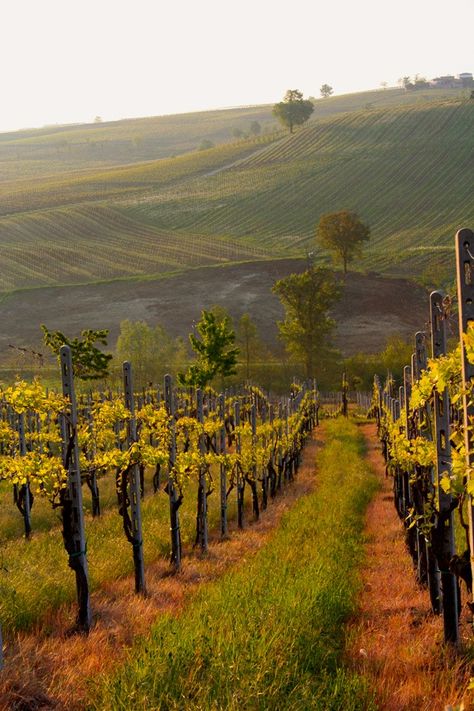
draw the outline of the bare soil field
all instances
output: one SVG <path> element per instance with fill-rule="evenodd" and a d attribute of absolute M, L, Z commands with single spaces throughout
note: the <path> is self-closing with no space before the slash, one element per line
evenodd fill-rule
<path fill-rule="evenodd" d="M 200 317 L 201 310 L 219 304 L 227 309 L 236 321 L 247 311 L 254 319 L 264 340 L 270 345 L 277 342 L 277 322 L 284 315 L 279 301 L 270 290 L 276 280 L 307 268 L 306 260 L 289 259 L 250 262 L 215 268 L 203 267 L 164 278 L 136 281 L 130 280 L 74 286 L 52 287 L 18 291 L 7 296 L 0 304 L 0 360 L 5 361 L 13 355 L 9 344 L 18 347 L 37 347 L 41 342 L 40 324 L 44 323 L 51 329 L 58 329 L 73 337 L 83 328 L 109 328 L 109 345 L 113 347 L 119 332 L 120 322 L 125 319 L 146 321 L 151 326 L 161 324 L 173 335 L 186 337 Z M 349 273 L 346 277 L 343 296 L 333 313 L 337 326 L 336 344 L 346 357 L 358 351 L 376 352 L 385 346 L 387 335 L 398 334 L 411 337 L 416 330 L 422 329 L 428 318 L 428 296 L 424 289 L 407 280 L 385 278 L 376 274 Z M 338 272 L 334 278 L 342 278 Z"/>

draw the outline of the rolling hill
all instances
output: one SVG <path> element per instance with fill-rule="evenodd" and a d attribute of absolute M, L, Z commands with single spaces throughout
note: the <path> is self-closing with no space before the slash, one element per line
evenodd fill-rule
<path fill-rule="evenodd" d="M 453 233 L 461 226 L 473 226 L 472 173 L 474 158 L 474 102 L 458 91 L 408 93 L 387 90 L 317 101 L 314 118 L 292 135 L 273 130 L 270 106 L 86 126 L 58 127 L 0 135 L 0 238 L 3 254 L 0 282 L 4 313 L 13 318 L 7 302 L 26 315 L 34 303 L 44 304 L 45 314 L 55 313 L 63 328 L 69 312 L 73 308 L 78 317 L 68 321 L 87 325 L 94 293 L 106 315 L 99 322 L 116 332 L 120 319 L 135 313 L 125 305 L 123 291 L 133 303 L 138 282 L 143 300 L 154 298 L 157 277 L 187 274 L 189 292 L 198 287 L 196 268 L 248 263 L 249 274 L 259 270 L 266 284 L 266 262 L 300 260 L 312 252 L 320 263 L 330 258 L 315 247 L 313 230 L 322 213 L 347 208 L 356 210 L 371 226 L 372 238 L 356 268 L 405 279 L 429 274 L 436 284 L 448 279 L 454 270 Z M 211 269 L 207 273 L 205 290 L 214 304 L 233 271 Z M 230 128 L 239 124 L 248 128 L 251 120 L 258 120 L 270 129 L 262 135 L 228 141 Z M 104 282 L 120 283 L 122 312 L 108 308 L 101 291 Z M 123 149 L 139 125 L 147 151 Z M 90 156 L 91 147 L 86 141 L 94 136 L 107 144 L 97 160 Z M 206 150 L 191 150 L 204 133 L 219 145 Z M 263 311 L 270 292 L 259 292 L 255 307 Z M 16 344 L 27 345 L 29 329 L 18 329 Z M 49 302 L 59 293 L 48 288 L 65 286 L 52 313 Z M 71 285 L 87 285 L 77 304 Z M 160 321 L 159 309 L 152 310 L 151 322 Z M 113 287 L 105 290 L 112 302 L 116 295 Z M 172 296 L 183 297 L 187 288 L 174 291 Z M 374 290 L 382 290 L 382 283 L 372 281 Z M 180 319 L 178 301 L 173 319 Z M 189 330 L 183 320 L 180 333 Z M 39 322 L 47 319 L 35 311 Z M 202 297 L 196 308 L 208 302 Z M 40 289 L 47 287 L 43 300 Z M 63 152 L 65 140 L 70 148 Z"/>

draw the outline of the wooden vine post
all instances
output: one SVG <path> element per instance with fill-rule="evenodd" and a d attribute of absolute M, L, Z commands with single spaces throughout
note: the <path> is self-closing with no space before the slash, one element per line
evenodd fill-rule
<path fill-rule="evenodd" d="M 423 547 L 423 555 L 426 555 L 428 584 L 432 609 L 435 614 L 441 614 L 442 608 L 441 577 L 437 558 L 433 546 L 433 537 L 431 528 L 429 538 L 420 535 L 420 543 Z M 435 496 L 435 477 L 433 468 L 420 467 L 419 474 L 422 502 L 424 516 L 428 513 L 426 509 L 430 497 Z M 417 381 L 422 373 L 427 367 L 426 333 L 420 331 L 415 334 L 414 372 Z M 418 428 L 419 436 L 429 441 L 433 439 L 431 427 L 431 409 L 428 402 L 424 407 L 418 409 Z M 430 523 L 434 524 L 434 512 L 430 513 Z"/>
<path fill-rule="evenodd" d="M 451 473 L 450 415 L 450 405 L 448 387 L 441 393 L 434 389 L 433 415 L 436 450 L 436 461 L 434 487 L 437 516 L 432 538 L 434 551 L 438 561 L 441 577 L 444 631 L 444 641 L 457 644 L 459 640 L 459 590 L 456 577 L 449 569 L 449 563 L 455 552 L 454 527 L 454 509 L 452 497 L 443 490 L 441 483 L 442 477 Z M 443 295 L 435 290 L 430 296 L 430 314 L 432 358 L 438 358 L 446 354 L 447 348 L 446 322 L 443 307 Z"/>
<path fill-rule="evenodd" d="M 26 539 L 29 539 L 31 534 L 31 509 L 32 499 L 29 481 L 27 480 L 25 484 L 21 486 L 18 492 L 18 498 L 17 505 L 19 508 L 24 520 L 25 535 Z M 18 415 L 18 426 L 19 452 L 22 457 L 26 455 L 25 422 L 25 413 L 23 412 Z"/>
<path fill-rule="evenodd" d="M 410 480 L 410 473 L 406 470 L 403 474 L 403 485 L 405 509 L 405 521 L 408 526 L 408 544 L 413 558 L 416 563 L 417 573 L 417 578 L 421 583 L 421 566 L 418 529 L 413 520 L 413 511 L 414 507 L 413 494 L 413 489 Z M 411 367 L 407 364 L 403 369 L 403 401 L 405 404 L 405 420 L 403 424 L 405 428 L 405 432 L 407 439 L 414 439 L 409 416 L 411 391 Z"/>
<path fill-rule="evenodd" d="M 259 521 L 260 512 L 258 500 L 257 481 L 258 476 L 256 463 L 254 459 L 251 475 L 247 477 L 252 493 L 252 497 L 253 511 L 255 520 Z M 252 403 L 250 411 L 250 421 L 252 434 L 251 443 L 252 453 L 256 453 L 257 441 L 257 432 L 256 409 L 256 405 Z"/>
<path fill-rule="evenodd" d="M 197 538 L 196 543 L 198 543 L 202 552 L 208 552 L 208 532 L 207 509 L 207 487 L 206 476 L 207 472 L 205 467 L 202 463 L 199 468 L 198 500 L 197 515 Z M 199 388 L 196 392 L 197 408 L 197 420 L 199 425 L 203 425 L 204 421 L 203 396 L 203 391 Z M 200 432 L 199 437 L 199 450 L 201 455 L 204 455 L 206 448 L 204 438 L 204 434 Z"/>
<path fill-rule="evenodd" d="M 456 258 L 459 320 L 459 334 L 461 345 L 462 363 L 464 432 L 466 453 L 467 475 L 467 489 L 472 489 L 474 482 L 474 477 L 471 472 L 474 466 L 474 440 L 472 432 L 472 423 L 474 416 L 474 407 L 471 396 L 468 390 L 474 379 L 474 365 L 469 363 L 464 342 L 464 336 L 470 324 L 474 325 L 474 232 L 469 229 L 462 229 L 457 232 L 455 240 L 456 244 Z M 474 576 L 474 530 L 473 497 L 472 493 L 468 493 L 469 544 L 471 569 Z"/>
<path fill-rule="evenodd" d="M 62 414 L 60 420 L 61 428 L 63 463 L 68 476 L 66 488 L 61 491 L 62 524 L 62 531 L 65 548 L 69 556 L 69 566 L 75 573 L 78 604 L 77 630 L 88 633 L 91 625 L 91 616 L 85 531 L 82 497 L 81 478 L 77 437 L 77 411 L 75 394 L 71 351 L 69 346 L 62 346 L 60 350 L 60 358 L 62 389 L 63 396 L 68 400 L 68 407 Z"/>
<path fill-rule="evenodd" d="M 178 494 L 173 476 L 173 472 L 176 460 L 176 434 L 175 411 L 172 387 L 172 380 L 171 376 L 167 374 L 164 379 L 164 395 L 166 411 L 170 420 L 170 434 L 169 457 L 167 489 L 170 509 L 171 562 L 177 572 L 180 570 L 182 553 L 180 528 L 179 509 L 182 499 Z"/>
<path fill-rule="evenodd" d="M 144 569 L 142 528 L 140 472 L 139 464 L 132 459 L 128 476 L 126 497 L 128 502 L 124 499 L 122 502 L 124 522 L 127 536 L 132 544 L 135 576 L 135 589 L 136 593 L 146 594 Z M 127 431 L 127 443 L 129 450 L 137 441 L 137 433 L 133 387 L 133 381 L 131 364 L 126 361 L 123 365 L 124 404 L 130 413 Z M 127 502 L 130 510 L 130 520 L 128 521 L 127 510 Z M 127 529 L 130 524 L 130 530 Z"/>
<path fill-rule="evenodd" d="M 235 472 L 236 480 L 237 508 L 238 529 L 243 529 L 244 503 L 244 494 L 245 482 L 240 469 L 240 464 L 237 460 Z M 234 405 L 234 420 L 236 432 L 235 443 L 235 450 L 238 460 L 241 453 L 241 436 L 238 428 L 240 427 L 240 402 L 237 400 Z"/>
<path fill-rule="evenodd" d="M 221 536 L 225 539 L 228 535 L 227 504 L 227 467 L 223 460 L 220 464 L 220 524 Z M 218 451 L 221 456 L 226 455 L 226 440 L 225 417 L 225 394 L 220 394 L 218 402 L 218 406 L 219 420 L 221 424 L 218 433 Z"/>

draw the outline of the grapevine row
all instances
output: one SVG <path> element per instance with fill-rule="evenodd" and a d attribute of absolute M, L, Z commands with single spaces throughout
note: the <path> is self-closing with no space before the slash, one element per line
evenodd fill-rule
<path fill-rule="evenodd" d="M 146 593 L 141 514 L 145 469 L 152 468 L 154 490 L 165 490 L 169 500 L 171 549 L 171 560 L 176 570 L 180 569 L 182 558 L 179 509 L 192 481 L 197 483 L 196 521 L 196 545 L 206 552 L 208 544 L 207 499 L 216 490 L 220 498 L 220 529 L 222 537 L 228 535 L 227 504 L 232 491 L 236 497 L 238 526 L 244 526 L 244 492 L 250 490 L 253 514 L 256 519 L 284 483 L 292 479 L 297 469 L 303 443 L 316 422 L 318 404 L 314 384 L 300 386 L 286 402 L 271 404 L 259 388 L 248 388 L 242 393 L 217 394 L 213 390 L 189 392 L 175 390 L 168 375 L 162 391 L 148 389 L 134 394 L 130 364 L 124 364 L 124 386 L 122 392 L 93 393 L 76 398 L 69 349 L 65 346 L 60 354 L 63 385 L 62 394 L 47 390 L 37 381 L 30 383 L 21 381 L 0 393 L 0 479 L 13 484 L 15 500 L 24 520 L 26 537 L 31 535 L 31 511 L 36 496 L 46 497 L 61 516 L 63 539 L 70 567 L 75 571 L 79 606 L 77 628 L 86 632 L 91 624 L 87 552 L 82 499 L 84 483 L 92 493 L 94 515 L 100 515 L 99 485 L 104 476 L 114 476 L 118 509 L 134 560 L 136 592 Z"/>
<path fill-rule="evenodd" d="M 466 583 L 468 595 L 472 597 L 474 523 L 472 499 L 474 492 L 474 469 L 472 436 L 474 420 L 474 233 L 466 228 L 456 234 L 457 276 L 459 323 L 459 342 L 454 350 L 447 351 L 447 328 L 454 301 L 437 291 L 430 295 L 430 332 L 417 332 L 411 364 L 404 367 L 403 383 L 398 389 L 389 374 L 383 388 L 375 378 L 373 406 L 389 474 L 393 476 L 394 499 L 396 508 L 406 527 L 407 543 L 415 564 L 418 580 L 429 589 L 433 613 L 443 615 L 445 641 L 457 644 L 459 640 L 459 617 L 461 609 L 461 579 Z M 474 610 L 473 601 L 468 601 L 469 609 Z M 427 358 L 430 345 L 431 357 Z"/>

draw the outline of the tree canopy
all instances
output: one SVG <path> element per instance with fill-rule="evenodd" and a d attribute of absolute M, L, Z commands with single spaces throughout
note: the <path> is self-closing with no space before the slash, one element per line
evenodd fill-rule
<path fill-rule="evenodd" d="M 280 335 L 289 353 L 304 363 L 307 377 L 320 377 L 324 361 L 333 354 L 330 338 L 336 324 L 329 316 L 329 310 L 340 296 L 340 291 L 330 271 L 323 267 L 313 267 L 300 274 L 291 274 L 275 283 L 272 290 L 280 299 L 285 310 L 285 320 L 278 323 Z"/>
<path fill-rule="evenodd" d="M 51 331 L 44 325 L 40 325 L 43 332 L 43 343 L 50 348 L 53 353 L 59 356 L 60 348 L 64 345 L 68 345 L 71 349 L 71 354 L 74 373 L 79 379 L 88 380 L 105 378 L 108 374 L 109 363 L 113 355 L 104 353 L 94 345 L 97 342 L 103 345 L 107 346 L 107 340 L 108 330 L 94 330 L 90 329 L 81 331 L 81 338 L 68 339 L 61 331 Z"/>
<path fill-rule="evenodd" d="M 283 101 L 274 105 L 272 110 L 273 114 L 284 126 L 288 127 L 292 134 L 294 126 L 302 124 L 308 120 L 314 109 L 313 103 L 309 100 L 303 99 L 303 93 L 295 89 L 291 89 L 286 92 Z"/>
<path fill-rule="evenodd" d="M 143 321 L 131 321 L 127 319 L 120 322 L 120 331 L 116 346 L 117 360 L 122 361 L 127 360 L 133 364 L 135 384 L 142 386 L 152 381 L 156 383 L 161 381 L 166 373 L 175 373 L 186 361 L 186 350 L 184 342 L 181 338 L 172 338 L 160 324 L 152 327 Z"/>
<path fill-rule="evenodd" d="M 327 98 L 333 94 L 333 88 L 329 85 L 325 83 L 325 84 L 322 85 L 320 89 L 320 93 L 323 98 Z"/>
<path fill-rule="evenodd" d="M 235 334 L 232 328 L 228 317 L 223 317 L 212 311 L 203 310 L 201 319 L 196 326 L 198 337 L 192 333 L 189 336 L 191 346 L 197 357 L 195 363 L 191 364 L 185 373 L 178 373 L 178 381 L 183 385 L 198 387 L 205 387 L 218 375 L 225 376 L 235 374 L 236 370 L 237 356 L 240 350 L 233 346 L 235 339 Z"/>
<path fill-rule="evenodd" d="M 316 229 L 316 238 L 318 243 L 323 247 L 331 251 L 335 260 L 342 262 L 345 275 L 347 272 L 347 266 L 356 256 L 360 255 L 362 248 L 362 243 L 370 239 L 370 228 L 361 221 L 357 213 L 346 210 L 333 213 L 328 213 L 322 216 Z"/>

